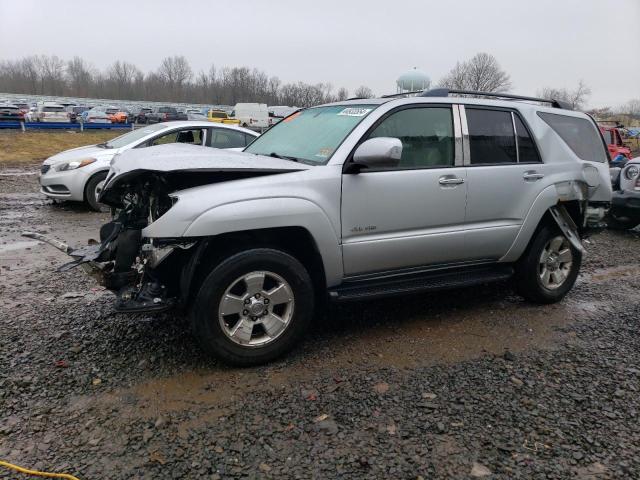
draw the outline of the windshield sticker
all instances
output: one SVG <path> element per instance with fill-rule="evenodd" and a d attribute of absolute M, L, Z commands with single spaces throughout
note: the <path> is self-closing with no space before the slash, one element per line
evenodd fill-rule
<path fill-rule="evenodd" d="M 347 116 L 360 117 L 364 116 L 372 110 L 373 109 L 367 108 L 356 108 L 350 107 L 352 108 L 346 108 L 339 112 L 338 115 L 341 116 Z"/>

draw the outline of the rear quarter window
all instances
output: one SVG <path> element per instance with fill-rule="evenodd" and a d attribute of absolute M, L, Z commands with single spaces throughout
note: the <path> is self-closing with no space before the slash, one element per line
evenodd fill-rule
<path fill-rule="evenodd" d="M 589 119 L 569 116 L 544 112 L 537 112 L 538 116 L 554 130 L 577 156 L 582 160 L 603 163 L 607 162 L 608 158 L 600 132 Z"/>

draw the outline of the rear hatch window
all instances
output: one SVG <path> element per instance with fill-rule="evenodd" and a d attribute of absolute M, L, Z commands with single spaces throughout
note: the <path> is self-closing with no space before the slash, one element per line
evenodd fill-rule
<path fill-rule="evenodd" d="M 584 118 L 541 112 L 537 112 L 538 116 L 544 120 L 562 139 L 579 158 L 586 161 L 604 163 L 608 161 L 608 153 L 605 147 L 604 142 L 599 130 L 592 121 Z"/>

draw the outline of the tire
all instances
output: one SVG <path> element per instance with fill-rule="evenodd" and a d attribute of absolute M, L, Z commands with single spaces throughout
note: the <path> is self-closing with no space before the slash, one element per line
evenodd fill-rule
<path fill-rule="evenodd" d="M 634 228 L 640 224 L 640 217 L 632 217 L 618 216 L 613 212 L 611 210 L 607 216 L 606 221 L 608 228 L 616 230 L 626 230 Z"/>
<path fill-rule="evenodd" d="M 203 282 L 196 297 L 194 307 L 191 313 L 191 324 L 194 335 L 205 352 L 218 358 L 229 365 L 248 366 L 261 364 L 274 360 L 292 349 L 302 337 L 313 316 L 315 303 L 313 283 L 306 268 L 295 258 L 279 250 L 264 248 L 256 248 L 235 254 L 215 266 Z M 253 286 L 249 286 L 244 277 L 249 278 Z M 225 307 L 223 297 L 230 298 Z"/>
<path fill-rule="evenodd" d="M 516 265 L 516 273 L 515 278 L 517 292 L 527 300 L 534 303 L 547 304 L 558 302 L 570 291 L 574 284 L 578 275 L 583 255 L 569 243 L 557 226 L 545 224 L 537 229 L 529 246 Z M 562 242 L 558 247 L 559 255 L 548 256 L 549 252 L 556 246 L 558 241 Z M 570 265 L 562 260 L 568 258 L 567 250 L 570 256 Z M 547 257 L 547 261 L 543 263 L 543 252 Z M 562 282 L 555 280 L 564 276 Z"/>
<path fill-rule="evenodd" d="M 104 205 L 98 202 L 96 197 L 97 195 L 97 190 L 101 185 L 101 184 L 106 178 L 108 172 L 99 172 L 91 177 L 87 183 L 85 187 L 85 203 L 93 210 L 99 212 L 104 212 L 109 208 Z"/>

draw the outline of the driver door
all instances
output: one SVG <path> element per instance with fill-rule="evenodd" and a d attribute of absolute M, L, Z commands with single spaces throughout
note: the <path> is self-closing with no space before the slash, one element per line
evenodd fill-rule
<path fill-rule="evenodd" d="M 467 173 L 462 161 L 460 120 L 457 105 L 412 105 L 394 110 L 383 117 L 362 140 L 377 137 L 394 137 L 400 139 L 403 145 L 402 156 L 397 167 L 373 170 L 363 170 L 357 174 L 344 174 L 342 184 L 342 234 L 344 271 L 347 276 L 450 263 L 464 258 L 464 228 L 467 190 Z"/>

